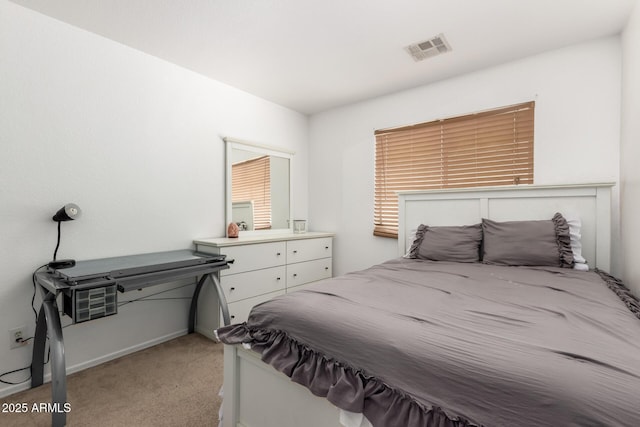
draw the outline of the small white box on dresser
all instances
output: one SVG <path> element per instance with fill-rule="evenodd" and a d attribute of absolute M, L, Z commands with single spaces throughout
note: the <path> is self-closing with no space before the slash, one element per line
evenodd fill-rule
<path fill-rule="evenodd" d="M 220 280 L 228 305 L 231 323 L 238 323 L 246 321 L 253 306 L 282 294 L 302 289 L 309 284 L 332 276 L 332 233 L 314 232 L 301 233 L 273 234 L 242 236 L 235 238 L 216 238 L 195 240 L 196 251 L 215 254 L 225 254 L 227 258 L 235 260 L 229 269 L 221 271 Z M 206 330 L 205 334 L 223 324 L 219 315 L 215 317 L 216 325 L 199 325 L 198 331 Z M 201 309 L 207 311 L 218 310 L 218 306 Z"/>

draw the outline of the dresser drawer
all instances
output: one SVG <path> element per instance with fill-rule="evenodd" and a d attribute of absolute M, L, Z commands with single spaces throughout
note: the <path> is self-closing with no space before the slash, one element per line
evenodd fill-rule
<path fill-rule="evenodd" d="M 220 253 L 226 254 L 228 259 L 234 259 L 234 263 L 230 265 L 230 268 L 221 271 L 221 276 L 225 276 L 249 271 L 285 265 L 286 259 L 286 242 L 274 242 L 270 243 L 250 244 L 249 245 L 225 247 Z"/>
<path fill-rule="evenodd" d="M 315 238 L 313 239 L 295 240 L 287 242 L 287 264 L 302 262 L 323 258 L 330 258 L 332 255 L 332 238 Z"/>
<path fill-rule="evenodd" d="M 310 232 L 302 234 L 287 233 L 283 234 L 270 234 L 242 235 L 238 238 L 211 238 L 194 241 L 197 251 L 215 254 L 223 254 L 234 260 L 229 269 L 221 270 L 219 274 L 221 288 L 226 298 L 232 325 L 247 321 L 251 309 L 256 305 L 287 292 L 301 290 L 313 283 L 332 276 L 332 245 L 333 233 Z M 213 330 L 224 324 L 219 310 L 211 310 L 211 320 L 219 321 L 219 325 L 212 326 Z"/>
<path fill-rule="evenodd" d="M 285 266 L 279 266 L 270 268 L 224 276 L 221 281 L 222 286 L 228 303 L 271 292 L 277 291 L 285 288 L 286 272 Z"/>
<path fill-rule="evenodd" d="M 271 299 L 271 298 L 282 295 L 286 292 L 283 290 L 274 292 L 250 298 L 228 304 L 230 319 L 231 324 L 246 322 L 253 306 Z M 221 315 L 220 325 L 224 324 Z"/>
<path fill-rule="evenodd" d="M 297 286 L 307 283 L 331 277 L 332 275 L 332 258 L 325 258 L 317 260 L 297 263 L 295 264 L 287 265 L 287 288 L 291 288 Z"/>

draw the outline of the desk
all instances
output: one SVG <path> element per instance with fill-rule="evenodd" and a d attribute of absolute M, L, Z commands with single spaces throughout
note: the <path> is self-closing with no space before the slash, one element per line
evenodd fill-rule
<path fill-rule="evenodd" d="M 232 261 L 220 256 L 199 253 L 189 250 L 172 251 L 84 261 L 80 261 L 72 268 L 56 270 L 50 269 L 35 274 L 35 279 L 42 296 L 42 303 L 37 318 L 31 370 L 31 388 L 43 385 L 45 342 L 48 334 L 50 342 L 51 377 L 53 410 L 52 415 L 52 426 L 57 427 L 66 425 L 66 370 L 62 330 L 57 301 L 59 295 L 63 295 L 64 313 L 70 316 L 74 323 L 78 323 L 117 314 L 117 295 L 115 291 L 125 292 L 189 277 L 200 277 L 197 283 L 192 297 L 188 322 L 188 333 L 194 332 L 198 298 L 202 287 L 208 278 L 213 282 L 219 299 L 225 326 L 230 323 L 226 300 L 216 273 L 227 268 Z"/>

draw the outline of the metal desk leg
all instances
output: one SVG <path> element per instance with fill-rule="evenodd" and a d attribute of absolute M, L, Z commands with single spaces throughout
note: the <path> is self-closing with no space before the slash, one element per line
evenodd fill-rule
<path fill-rule="evenodd" d="M 189 316 L 188 332 L 193 333 L 195 329 L 195 323 L 197 310 L 198 298 L 202 287 L 207 278 L 210 278 L 214 284 L 219 301 L 220 309 L 221 309 L 225 326 L 230 324 L 230 318 L 226 298 L 216 273 L 209 273 L 201 277 L 196 286 L 192 299 Z"/>
<path fill-rule="evenodd" d="M 231 325 L 229 312 L 227 303 L 225 295 L 220 282 L 216 274 L 210 274 L 212 280 L 215 286 L 219 301 L 219 305 L 222 312 L 224 325 L 226 326 Z"/>
<path fill-rule="evenodd" d="M 44 311 L 44 304 L 40 308 L 37 319 L 36 328 L 34 338 L 34 343 L 32 353 L 31 376 L 31 388 L 37 387 L 43 384 L 44 363 L 45 347 L 47 331 L 47 324 Z"/>
<path fill-rule="evenodd" d="M 206 280 L 208 275 L 203 275 L 199 280 L 195 288 L 191 303 L 189 315 L 188 333 L 193 333 L 195 329 L 195 324 L 197 309 L 199 295 L 203 285 Z"/>
<path fill-rule="evenodd" d="M 38 317 L 34 342 L 32 366 L 32 388 L 43 384 L 44 353 L 47 329 L 49 333 L 51 358 L 51 371 L 52 401 L 55 409 L 52 413 L 52 427 L 63 427 L 66 423 L 66 412 L 64 412 L 66 400 L 66 373 L 64 347 L 61 323 L 56 302 L 56 295 L 43 289 L 43 300 Z"/>

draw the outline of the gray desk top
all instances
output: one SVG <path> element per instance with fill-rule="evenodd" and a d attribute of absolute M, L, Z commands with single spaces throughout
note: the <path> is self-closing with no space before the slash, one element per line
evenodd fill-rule
<path fill-rule="evenodd" d="M 114 278 L 123 277 L 202 264 L 211 262 L 220 261 L 219 257 L 206 254 L 201 254 L 188 250 L 179 250 L 99 259 L 78 261 L 74 267 L 64 269 L 54 270 L 54 275 L 68 281 L 78 281 L 107 276 Z"/>

